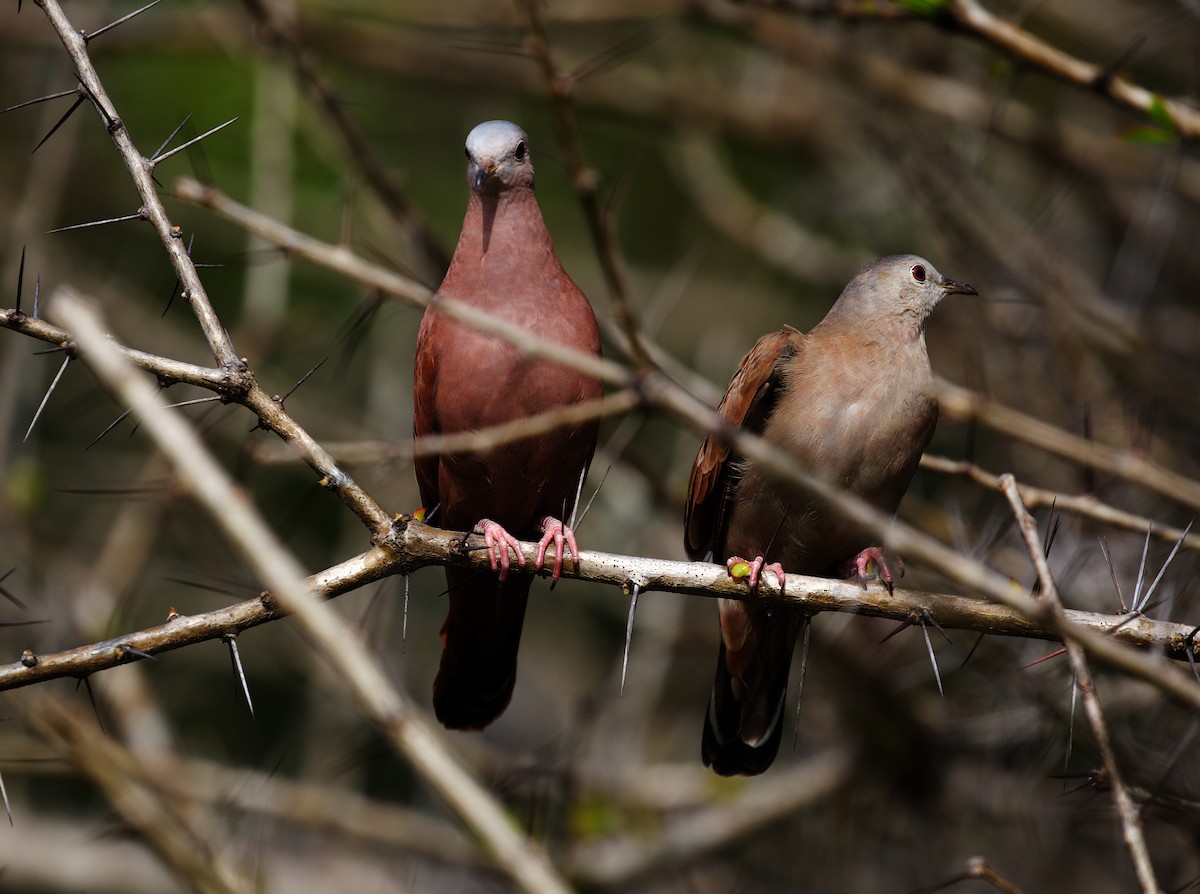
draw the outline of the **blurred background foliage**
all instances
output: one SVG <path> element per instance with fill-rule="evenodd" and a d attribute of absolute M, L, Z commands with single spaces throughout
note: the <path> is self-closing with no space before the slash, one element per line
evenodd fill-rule
<path fill-rule="evenodd" d="M 927 339 L 936 373 L 1023 412 L 1196 478 L 1199 473 L 1200 159 L 1162 114 L 1139 115 L 916 15 L 911 4 L 638 0 L 552 0 L 545 9 L 558 67 L 573 73 L 574 109 L 648 337 L 701 377 L 690 385 L 713 402 L 755 337 L 782 324 L 813 326 L 863 260 L 913 251 L 981 293 L 945 303 L 931 320 Z M 716 608 L 706 600 L 651 593 L 639 605 L 624 696 L 619 687 L 627 601 L 614 591 L 567 581 L 553 592 L 535 584 L 512 707 L 483 734 L 445 736 L 581 883 L 621 890 L 891 892 L 938 884 L 980 853 L 1026 891 L 1124 892 L 1136 886 L 1108 795 L 1082 783 L 1100 761 L 1079 719 L 1064 774 L 1074 701 L 1065 657 L 1026 668 L 1051 645 L 957 633 L 933 639 L 947 693 L 940 699 L 919 628 L 880 643 L 894 624 L 844 616 L 818 618 L 794 745 L 760 781 L 718 780 L 699 766 L 699 736 L 716 650 Z M 104 730 L 147 759 L 169 754 L 181 780 L 178 796 L 221 852 L 270 890 L 455 891 L 505 889 L 417 777 L 382 744 L 284 622 L 257 628 L 239 641 L 256 709 L 251 718 L 218 642 L 100 674 L 89 683 Z M 257 595 L 258 587 L 128 420 L 90 444 L 121 412 L 81 364 L 71 364 L 28 439 L 21 439 L 63 358 L 12 332 L 0 335 L 0 576 L 28 610 L 3 604 L 4 619 L 46 622 L 0 632 L 3 655 L 64 649 Z M 145 155 L 190 116 L 175 144 L 236 116 L 237 123 L 156 170 L 165 192 L 187 174 L 304 231 L 437 286 L 440 261 L 388 212 L 337 131 L 243 5 L 169 0 L 92 43 L 90 50 L 121 118 Z M 512 118 L 530 133 L 541 204 L 564 264 L 608 320 L 608 295 L 562 154 L 521 9 L 503 3 L 280 2 L 347 111 L 448 257 L 466 207 L 462 139 L 482 119 Z M 320 442 L 409 438 L 416 308 L 372 297 L 359 284 L 286 257 L 205 210 L 170 199 L 219 314 L 265 388 L 282 393 L 324 359 L 287 407 Z M 122 341 L 203 365 L 208 352 L 150 228 L 135 221 L 48 235 L 48 229 L 136 212 L 136 194 L 88 103 L 32 155 L 71 97 L 0 117 L 0 304 L 13 305 L 22 250 L 26 251 L 24 309 L 66 283 L 98 298 Z M 17 821 L 0 835 L 0 889 L 32 891 L 181 891 L 90 788 L 20 720 L 0 730 L 0 761 Z M 682 559 L 681 520 L 688 470 L 701 437 L 662 419 L 633 416 L 606 422 L 589 490 L 609 473 L 580 535 L 584 548 Z M 1129 781 L 1178 800 L 1146 810 L 1146 832 L 1163 887 L 1193 890 L 1200 871 L 1200 768 L 1195 759 L 1195 721 L 1141 683 L 1101 673 L 1100 691 Z M 1054 44 L 1196 106 L 1200 12 L 1191 0 L 993 3 L 991 8 Z M 271 440 L 243 410 L 208 402 L 185 410 L 303 564 L 313 572 L 367 548 L 364 528 L 298 464 L 267 462 Z M 1091 470 L 981 425 L 944 417 L 930 451 L 1183 527 L 1197 508 Z M 336 600 L 403 688 L 427 708 L 444 606 L 440 569 L 414 574 L 405 622 L 402 582 L 393 579 Z M 1034 579 L 999 494 L 923 469 L 899 514 L 1029 587 Z M 1064 515 L 1050 559 L 1069 606 L 1114 613 L 1120 606 L 1097 536 L 1104 536 L 1127 599 L 1143 564 L 1155 575 L 1171 545 Z M 35 4 L 0 12 L 0 106 L 72 87 L 70 62 Z M 1186 548 L 1163 576 L 1151 616 L 1197 622 L 1196 551 Z M 351 471 L 390 512 L 410 512 L 419 502 L 410 465 L 380 458 Z M 133 9 L 116 3 L 68 3 L 73 23 L 89 31 Z M 912 565 L 905 586 L 952 591 L 950 584 Z M 356 827 L 366 799 L 394 811 Z M 44 684 L 87 706 L 75 680 Z M 320 809 L 276 788 L 304 784 Z M 173 400 L 205 396 L 178 385 Z"/>

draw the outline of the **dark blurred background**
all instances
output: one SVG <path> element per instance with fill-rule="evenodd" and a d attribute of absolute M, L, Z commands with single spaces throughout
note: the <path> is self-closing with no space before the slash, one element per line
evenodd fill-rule
<path fill-rule="evenodd" d="M 920 17 L 854 14 L 855 5 L 665 0 L 554 0 L 544 8 L 555 59 L 574 79 L 574 109 L 647 337 L 699 376 L 690 387 L 714 403 L 743 353 L 768 329 L 815 324 L 865 259 L 915 251 L 981 294 L 945 302 L 929 321 L 928 344 L 936 373 L 1041 420 L 1195 478 L 1199 475 L 1200 157 L 1159 115 L 1140 115 Z M 1054 645 L 956 632 L 932 635 L 946 696 L 940 698 L 922 632 L 848 615 L 817 618 L 795 740 L 762 780 L 718 780 L 699 765 L 699 736 L 717 649 L 716 607 L 705 599 L 648 593 L 639 604 L 624 695 L 619 686 L 628 601 L 614 590 L 570 582 L 534 585 L 513 705 L 486 733 L 445 737 L 579 882 L 622 891 L 908 892 L 952 878 L 978 853 L 1027 892 L 1126 892 L 1136 887 L 1109 795 L 1085 783 L 1100 761 L 1075 699 L 1065 656 L 1026 668 Z M 285 621 L 247 632 L 239 642 L 256 710 L 251 719 L 221 643 L 194 646 L 91 678 L 96 723 L 149 762 L 170 755 L 182 803 L 221 853 L 270 891 L 490 891 L 507 887 L 411 769 L 388 750 Z M 0 333 L 0 576 L 27 608 L 0 602 L 1 620 L 47 622 L 0 632 L 1 660 L 72 647 L 255 596 L 260 588 L 202 513 L 179 495 L 164 465 L 129 419 L 92 443 L 122 412 L 82 364 L 70 364 L 28 439 L 22 439 L 63 357 L 13 332 Z M 241 4 L 168 0 L 89 46 L 116 109 L 147 156 L 189 115 L 176 144 L 236 116 L 238 123 L 157 168 L 163 190 L 191 175 L 271 216 L 437 287 L 440 262 L 388 212 L 329 119 L 296 79 L 291 61 Z M 521 8 L 482 0 L 330 3 L 278 3 L 348 112 L 448 257 L 466 205 L 462 140 L 479 120 L 508 117 L 529 132 L 542 208 L 564 264 L 608 321 L 609 298 L 560 146 Z M 420 311 L 281 253 L 210 212 L 169 198 L 220 316 L 266 389 L 280 394 L 328 357 L 286 406 L 320 442 L 401 441 L 411 436 L 411 367 Z M 65 284 L 97 297 L 119 338 L 142 349 L 206 365 L 212 361 L 151 228 L 137 221 L 47 235 L 52 228 L 136 212 L 137 196 L 97 116 L 87 102 L 31 156 L 73 97 L 0 116 L 0 305 L 12 307 L 24 248 L 24 308 Z M 0 762 L 16 821 L 0 831 L 0 890 L 187 891 L 22 719 L 0 726 Z M 1192 744 L 1196 721 L 1147 685 L 1100 672 L 1098 687 L 1129 782 L 1175 801 L 1146 807 L 1146 838 L 1165 889 L 1194 890 L 1200 871 L 1200 770 Z M 587 492 L 609 473 L 579 534 L 585 548 L 679 560 L 686 477 L 701 436 L 658 417 L 608 420 Z M 1200 75 L 1200 8 L 1193 1 L 992 3 L 991 8 L 1055 45 L 1195 107 Z M 300 465 L 274 461 L 273 441 L 243 409 L 208 402 L 185 410 L 304 566 L 313 572 L 368 548 L 364 527 Z M 1051 454 L 1019 437 L 945 415 L 929 451 L 1182 528 L 1197 507 Z M 412 577 L 405 639 L 402 581 L 390 580 L 337 599 L 397 682 L 426 710 L 439 650 L 443 573 L 429 568 Z M 1069 607 L 1116 613 L 1139 577 L 1156 575 L 1172 545 L 1062 513 L 1050 561 Z M 924 469 L 901 507 L 900 516 L 1029 586 L 1034 578 L 999 493 Z M 74 86 L 71 64 L 38 6 L 7 4 L 0 16 L 0 107 Z M 1198 624 L 1195 541 L 1170 564 L 1147 611 L 1153 617 Z M 389 512 L 410 512 L 420 503 L 410 465 L 380 457 L 350 470 Z M 73 24 L 90 31 L 134 8 L 115 3 L 67 3 Z M 954 586 L 910 562 L 904 586 L 953 592 Z M 64 679 L 42 686 L 92 711 L 86 688 Z M 15 714 L 36 692 L 0 696 L 0 713 Z M 205 396 L 177 385 L 172 400 Z"/>

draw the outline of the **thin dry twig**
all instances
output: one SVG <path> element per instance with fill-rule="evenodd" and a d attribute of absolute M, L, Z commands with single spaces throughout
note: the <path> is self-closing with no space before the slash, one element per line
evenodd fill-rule
<path fill-rule="evenodd" d="M 312 100 L 341 139 L 351 159 L 413 245 L 421 253 L 423 265 L 432 276 L 439 279 L 449 265 L 449 256 L 444 246 L 416 209 L 396 177 L 382 161 L 360 124 L 350 113 L 348 105 L 322 71 L 316 55 L 306 46 L 296 22 L 287 20 L 268 2 L 261 0 L 243 0 L 243 4 L 254 20 L 261 34 L 288 56 L 296 73 Z"/>
<path fill-rule="evenodd" d="M 1155 876 L 1143 835 L 1141 814 L 1123 781 L 1084 651 L 1069 635 L 1064 642 L 1091 727 L 1101 755 L 1106 774 L 1121 821 L 1125 842 L 1131 856 L 1143 894 L 1161 894 L 1162 890 Z M 1035 521 L 1024 506 L 1014 477 L 1008 473 L 1000 478 L 1000 487 L 1010 503 L 1038 577 L 1042 597 L 1057 614 L 1062 614 L 1063 606 L 1047 562 Z"/>
<path fill-rule="evenodd" d="M 1124 511 L 1103 502 L 1089 494 L 1074 495 L 1018 483 L 1019 493 L 1026 507 L 1031 509 L 1043 506 L 1052 506 L 1063 512 L 1068 512 L 1119 528 L 1144 534 L 1172 543 L 1181 543 L 1187 549 L 1200 550 L 1200 534 L 1185 533 L 1182 529 L 1159 524 L 1148 518 Z M 1000 478 L 969 461 L 926 454 L 921 457 L 921 468 L 942 474 L 961 477 L 994 491 L 1001 492 Z"/>
<path fill-rule="evenodd" d="M 1156 104 L 1162 104 L 1180 138 L 1193 142 L 1200 139 L 1200 112 L 1179 100 L 1168 98 L 1142 87 L 1098 64 L 1086 62 L 1058 48 L 1017 25 L 993 14 L 975 0 L 951 0 L 947 3 L 930 4 L 936 10 L 931 13 L 933 23 L 969 35 L 1017 60 L 1064 82 L 1099 93 L 1118 105 L 1148 116 Z M 921 19 L 921 14 L 905 9 L 905 4 L 840 2 L 814 4 L 797 0 L 739 0 L 744 3 L 789 11 L 801 15 L 835 15 L 843 19 Z"/>
<path fill-rule="evenodd" d="M 571 181 L 579 197 L 609 293 L 613 314 L 627 338 L 632 364 L 639 370 L 652 368 L 652 361 L 646 349 L 632 304 L 628 277 L 620 259 L 610 223 L 600 204 L 598 174 L 588 165 L 572 102 L 573 78 L 557 67 L 546 30 L 539 0 L 518 0 L 524 8 L 529 25 L 528 46 L 531 54 L 538 62 L 541 68 L 557 131 Z"/>
<path fill-rule="evenodd" d="M 1200 483 L 1163 467 L 1134 453 L 1103 445 L 1033 417 L 936 376 L 939 406 L 944 417 L 964 422 L 975 421 L 1008 436 L 1084 466 L 1123 478 L 1191 508 L 1200 509 Z"/>

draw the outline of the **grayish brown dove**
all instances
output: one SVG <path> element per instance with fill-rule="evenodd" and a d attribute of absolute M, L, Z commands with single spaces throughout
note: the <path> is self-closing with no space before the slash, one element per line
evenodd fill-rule
<path fill-rule="evenodd" d="M 718 409 L 727 424 L 758 433 L 768 442 L 792 455 L 803 468 L 861 497 L 888 514 L 895 512 L 934 430 L 938 411 L 924 334 L 927 316 L 947 293 L 977 294 L 972 286 L 944 278 L 928 261 L 913 255 L 884 257 L 866 265 L 849 283 L 824 319 L 808 335 L 789 327 L 762 337 L 742 360 Z M 685 519 L 685 546 L 690 557 L 749 563 L 748 585 L 755 589 L 762 569 L 821 576 L 858 575 L 864 582 L 872 560 L 890 589 L 892 577 L 879 548 L 871 546 L 867 533 L 847 523 L 827 505 L 771 479 L 710 436 L 701 446 L 692 469 Z M 794 644 L 804 616 L 795 610 L 720 599 L 720 652 L 702 739 L 703 761 L 721 775 L 753 775 L 765 771 L 775 758 L 781 738 L 783 707 Z"/>
<path fill-rule="evenodd" d="M 414 383 L 414 436 L 473 431 L 601 396 L 600 382 L 556 364 L 524 358 L 507 342 L 453 320 L 437 311 L 437 299 L 452 298 L 498 315 L 545 339 L 596 355 L 601 352 L 596 320 L 589 302 L 560 264 L 534 194 L 534 176 L 525 132 L 510 121 L 487 121 L 472 129 L 466 140 L 468 203 L 461 234 L 447 273 L 421 324 L 417 344 Z M 434 688 L 435 714 L 450 729 L 481 729 L 500 715 L 509 704 L 515 680 L 517 657 L 531 576 L 508 577 L 513 555 L 524 565 L 517 539 L 539 539 L 538 567 L 550 545 L 555 549 L 554 580 L 560 575 L 565 549 L 579 556 L 574 534 L 567 524 L 596 444 L 598 424 L 592 422 L 560 428 L 484 452 L 419 457 L 415 465 L 422 500 L 444 528 L 480 531 L 484 534 L 494 576 L 448 567 L 449 609 L 442 631 L 443 653 Z"/>

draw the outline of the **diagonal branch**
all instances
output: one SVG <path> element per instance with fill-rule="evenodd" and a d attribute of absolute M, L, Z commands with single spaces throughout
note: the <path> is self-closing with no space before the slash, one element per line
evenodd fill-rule
<path fill-rule="evenodd" d="M 240 489 L 236 486 L 178 414 L 161 406 L 156 389 L 129 366 L 104 336 L 100 318 L 73 291 L 64 288 L 57 297 L 56 308 L 85 347 L 89 366 L 136 412 L 148 434 L 166 456 L 185 489 L 206 510 L 248 564 L 271 589 L 273 598 L 293 613 L 310 644 L 340 676 L 364 713 L 493 853 L 505 857 L 501 864 L 522 889 L 538 894 L 568 891 L 542 849 L 515 829 L 499 804 L 460 763 L 386 676 L 342 617 L 316 598 L 306 585 L 299 563 L 275 538 Z"/>

